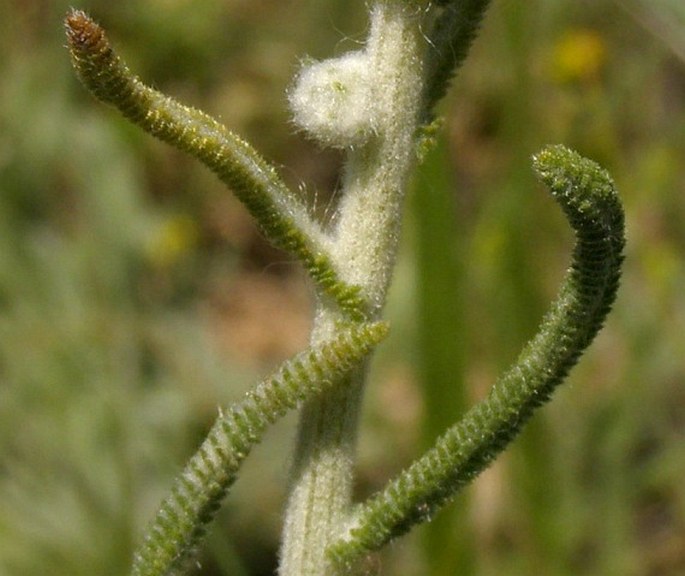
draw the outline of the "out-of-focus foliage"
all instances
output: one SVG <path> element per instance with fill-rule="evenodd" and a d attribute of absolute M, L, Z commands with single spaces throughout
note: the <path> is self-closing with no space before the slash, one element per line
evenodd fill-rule
<path fill-rule="evenodd" d="M 454 291 L 430 292 L 431 306 L 419 305 L 441 267 L 416 265 L 425 221 L 408 212 L 405 248 L 389 307 L 394 333 L 380 351 L 361 436 L 360 492 L 367 494 L 411 459 L 467 399 L 480 397 L 534 329 L 569 261 L 570 235 L 553 202 L 534 184 L 528 157 L 548 142 L 563 142 L 605 165 L 619 183 L 628 216 L 628 250 L 623 287 L 606 329 L 544 415 L 538 416 L 514 449 L 432 525 L 394 545 L 382 558 L 385 575 L 431 574 L 668 575 L 685 572 L 685 451 L 685 266 L 685 66 L 675 47 L 685 41 L 685 28 L 673 25 L 680 0 L 646 2 L 536 0 L 495 3 L 446 104 L 444 148 L 424 164 L 410 210 L 421 210 L 421 195 L 444 194 L 444 242 L 455 248 Z M 133 547 L 173 477 L 213 420 L 218 405 L 234 399 L 269 366 L 304 347 L 308 325 L 308 294 L 296 268 L 262 242 L 236 202 L 202 167 L 136 131 L 86 94 L 70 71 L 60 23 L 69 3 L 32 1 L 0 3 L 0 536 L 0 573 L 7 576 L 125 574 Z M 321 152 L 295 134 L 287 118 L 284 93 L 303 55 L 320 57 L 352 47 L 364 31 L 363 2 L 242 0 L 105 2 L 79 4 L 100 21 L 137 73 L 158 87 L 217 115 L 279 165 L 294 188 L 303 180 L 324 217 L 339 175 L 336 154 Z M 203 575 L 269 574 L 273 570 L 293 421 L 267 437 L 237 484 L 203 561 Z M 433 348 L 423 319 L 442 307 L 454 315 L 453 348 Z M 453 360 L 433 360 L 448 373 L 461 373 L 460 382 L 448 382 L 422 368 L 421 353 L 431 349 Z M 653 26 L 662 17 L 670 28 Z M 448 547 L 459 539 L 470 546 Z"/>
<path fill-rule="evenodd" d="M 685 5 L 678 0 L 619 0 L 622 6 L 643 26 L 669 47 L 681 60 L 685 62 Z"/>

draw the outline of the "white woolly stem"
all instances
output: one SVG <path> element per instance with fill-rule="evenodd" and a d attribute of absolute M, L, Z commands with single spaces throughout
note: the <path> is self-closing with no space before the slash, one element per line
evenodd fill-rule
<path fill-rule="evenodd" d="M 354 119 L 343 118 L 336 124 L 338 109 L 312 110 L 316 123 L 299 122 L 327 145 L 349 146 L 343 186 L 343 194 L 337 218 L 332 256 L 342 281 L 360 286 L 376 317 L 384 303 L 396 256 L 402 204 L 408 172 L 413 162 L 423 75 L 423 46 L 415 11 L 407 0 L 382 0 L 372 8 L 370 33 L 366 49 L 353 57 L 353 68 L 348 67 L 349 57 L 319 64 L 299 77 L 306 78 L 306 95 L 297 87 L 290 97 L 298 123 L 320 92 L 333 85 L 338 98 L 359 67 L 360 58 L 364 60 L 363 71 L 352 90 Z M 366 369 L 360 368 L 322 397 L 304 407 L 301 419 L 284 530 L 279 576 L 332 576 L 339 573 L 327 560 L 326 549 L 343 531 L 351 506 L 355 435 Z M 340 315 L 332 302 L 322 299 L 316 316 L 313 343 L 330 336 Z M 331 81 L 331 71 L 342 68 L 345 72 L 341 82 Z M 320 118 L 331 116 L 331 125 L 320 127 Z M 369 125 L 364 128 L 359 116 L 368 118 Z M 323 71 L 321 81 L 315 76 L 317 69 Z"/>

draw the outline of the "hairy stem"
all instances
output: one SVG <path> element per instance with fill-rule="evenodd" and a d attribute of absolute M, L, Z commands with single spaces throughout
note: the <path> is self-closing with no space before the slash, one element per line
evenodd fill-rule
<path fill-rule="evenodd" d="M 365 299 L 370 303 L 373 317 L 379 314 L 384 302 L 396 255 L 402 203 L 408 172 L 413 162 L 414 140 L 418 121 L 423 71 L 421 34 L 413 10 L 404 1 L 379 1 L 372 11 L 370 36 L 365 51 L 370 79 L 369 89 L 378 91 L 371 96 L 374 105 L 379 101 L 375 132 L 368 142 L 349 152 L 344 178 L 342 200 L 338 215 L 333 251 L 343 280 L 361 287 Z M 340 533 L 351 507 L 352 468 L 357 419 L 363 390 L 364 368 L 359 368 L 329 394 L 308 404 L 302 412 L 284 531 L 280 576 L 320 576 L 338 573 L 324 552 Z M 328 334 L 337 313 L 322 302 L 316 317 L 314 341 Z"/>

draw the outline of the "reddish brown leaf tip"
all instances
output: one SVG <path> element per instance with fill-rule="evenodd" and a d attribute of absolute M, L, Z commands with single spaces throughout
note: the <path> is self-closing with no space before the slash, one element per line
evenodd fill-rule
<path fill-rule="evenodd" d="M 72 9 L 67 15 L 65 19 L 65 25 L 70 46 L 75 50 L 86 50 L 94 48 L 106 41 L 104 34 L 104 30 L 97 24 L 84 12 L 80 10 Z"/>

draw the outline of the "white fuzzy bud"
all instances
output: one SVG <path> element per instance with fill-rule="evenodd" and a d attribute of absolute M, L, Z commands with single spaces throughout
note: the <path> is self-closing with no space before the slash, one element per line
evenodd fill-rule
<path fill-rule="evenodd" d="M 297 76 L 295 84 L 288 97 L 295 123 L 323 145 L 342 148 L 363 144 L 375 131 L 376 106 L 373 91 L 372 73 L 368 56 L 365 52 L 353 52 L 338 58 L 315 63 L 304 67 Z"/>

